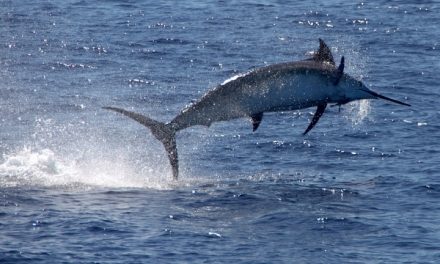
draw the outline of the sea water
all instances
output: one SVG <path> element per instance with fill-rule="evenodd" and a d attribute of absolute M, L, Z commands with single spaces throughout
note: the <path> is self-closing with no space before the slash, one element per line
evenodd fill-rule
<path fill-rule="evenodd" d="M 0 0 L 0 232 L 0 263 L 394 263 L 438 263 L 440 259 L 440 158 L 439 63 L 440 4 L 435 1 L 200 1 L 86 1 L 78 0 L 14 1 Z M 106 106 L 124 107 L 164 122 L 171 120 L 183 108 L 226 79 L 254 68 L 274 63 L 306 59 L 318 46 L 319 37 L 330 46 L 336 61 L 345 55 L 347 72 L 380 93 L 413 105 L 407 107 L 378 100 L 354 102 L 341 108 L 329 107 L 315 128 L 306 136 L 301 136 L 316 109 L 312 108 L 298 111 L 266 114 L 256 133 L 247 119 L 217 123 L 208 128 L 195 126 L 177 134 L 181 173 L 179 181 L 173 181 L 164 148 L 145 127 L 125 117 L 102 109 Z"/>

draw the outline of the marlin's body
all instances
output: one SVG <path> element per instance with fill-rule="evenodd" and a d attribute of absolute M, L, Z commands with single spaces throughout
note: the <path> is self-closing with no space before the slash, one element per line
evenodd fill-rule
<path fill-rule="evenodd" d="M 327 75 L 335 71 L 331 65 L 324 64 L 311 61 L 305 61 L 301 62 L 296 62 L 277 64 L 257 69 L 246 74 L 236 76 L 227 81 L 210 91 L 197 102 L 184 110 L 169 123 L 175 130 L 181 130 L 194 125 L 202 125 L 209 126 L 212 122 L 224 121 L 244 117 L 253 117 L 266 112 L 285 111 L 306 108 L 319 104 L 324 103 L 333 96 L 339 98 L 338 93 L 335 89 L 330 89 L 333 85 Z"/>
<path fill-rule="evenodd" d="M 380 95 L 370 90 L 361 82 L 356 80 L 343 72 L 344 68 L 344 58 L 342 57 L 340 65 L 336 67 L 330 50 L 324 42 L 320 39 L 320 47 L 316 54 L 310 59 L 302 61 L 276 64 L 256 69 L 245 74 L 235 76 L 205 94 L 200 100 L 186 108 L 170 122 L 165 124 L 136 113 L 113 107 L 104 108 L 121 113 L 141 123 L 150 128 L 154 136 L 164 144 L 172 167 L 174 180 L 178 178 L 178 166 L 177 149 L 175 139 L 175 133 L 186 128 L 197 125 L 209 126 L 215 122 L 245 117 L 251 117 L 254 132 L 259 126 L 265 112 L 287 111 L 317 106 L 317 110 L 304 134 L 308 133 L 316 124 L 329 103 L 340 105 L 359 99 L 375 99 L 380 98 L 404 105 L 408 104 Z"/>

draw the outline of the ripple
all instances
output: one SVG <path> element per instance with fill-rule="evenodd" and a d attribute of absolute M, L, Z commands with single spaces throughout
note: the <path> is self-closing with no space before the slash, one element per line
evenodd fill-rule
<path fill-rule="evenodd" d="M 150 41 L 157 44 L 168 44 L 177 45 L 175 44 L 182 45 L 186 45 L 192 43 L 192 42 L 186 40 L 175 38 L 160 38 Z"/>

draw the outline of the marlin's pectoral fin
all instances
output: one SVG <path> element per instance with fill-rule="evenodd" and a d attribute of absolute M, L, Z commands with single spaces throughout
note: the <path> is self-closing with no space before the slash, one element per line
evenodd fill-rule
<path fill-rule="evenodd" d="M 336 70 L 333 81 L 333 84 L 336 85 L 338 84 L 343 75 L 345 64 L 345 60 L 343 55 L 341 58 L 341 61 L 339 66 Z"/>
<path fill-rule="evenodd" d="M 263 112 L 262 112 L 260 113 L 259 113 L 251 115 L 252 122 L 253 128 L 254 133 L 258 128 L 262 120 L 263 116 Z"/>
<path fill-rule="evenodd" d="M 317 109 L 313 117 L 311 122 L 303 134 L 304 135 L 306 135 L 317 123 L 324 112 L 326 108 L 327 104 L 328 103 L 322 103 L 317 106 Z"/>

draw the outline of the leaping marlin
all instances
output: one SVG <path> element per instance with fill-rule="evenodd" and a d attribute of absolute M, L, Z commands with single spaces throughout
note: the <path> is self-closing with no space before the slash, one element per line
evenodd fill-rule
<path fill-rule="evenodd" d="M 103 107 L 106 109 L 118 112 L 131 118 L 149 128 L 154 136 L 165 146 L 171 166 L 174 180 L 178 179 L 178 158 L 175 135 L 179 131 L 192 126 L 198 125 L 209 126 L 215 122 L 247 117 L 251 119 L 253 127 L 253 132 L 257 130 L 263 118 L 265 112 L 287 111 L 317 106 L 317 109 L 309 125 L 303 134 L 307 134 L 317 123 L 324 112 L 328 104 L 342 105 L 355 100 L 366 99 L 383 99 L 399 104 L 409 106 L 409 104 L 381 95 L 367 88 L 363 83 L 344 73 L 344 57 L 341 58 L 340 65 L 336 67 L 331 51 L 323 40 L 319 39 L 319 48 L 312 58 L 300 61 L 280 63 L 263 67 L 232 77 L 208 92 L 199 100 L 181 111 L 170 123 L 159 122 L 137 113 L 114 107 Z"/>

